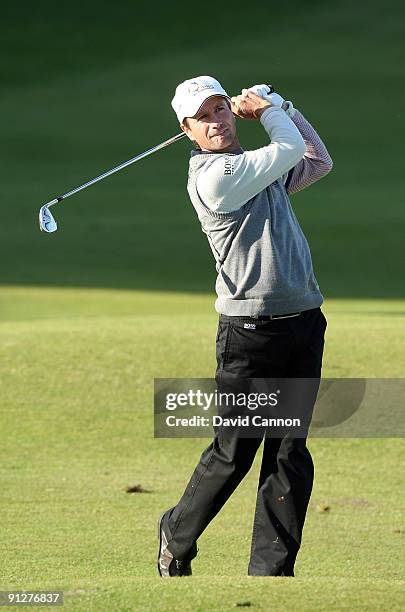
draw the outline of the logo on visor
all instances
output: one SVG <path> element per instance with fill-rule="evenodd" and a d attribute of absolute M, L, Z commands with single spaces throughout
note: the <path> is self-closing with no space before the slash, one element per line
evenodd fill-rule
<path fill-rule="evenodd" d="M 188 92 L 193 95 L 195 95 L 198 93 L 207 89 L 214 89 L 214 85 L 212 84 L 201 84 L 197 82 L 193 82 L 189 84 L 188 88 Z"/>

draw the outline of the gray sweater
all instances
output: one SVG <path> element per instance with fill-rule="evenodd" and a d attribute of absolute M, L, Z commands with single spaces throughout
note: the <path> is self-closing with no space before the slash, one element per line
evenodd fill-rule
<path fill-rule="evenodd" d="M 286 314 L 318 307 L 323 301 L 313 270 L 309 247 L 291 206 L 284 184 L 287 174 L 302 158 L 305 152 L 305 144 L 296 126 L 282 109 L 272 107 L 262 114 L 261 121 L 271 139 L 270 144 L 254 151 L 240 151 L 233 153 L 212 153 L 205 151 L 192 151 L 189 170 L 188 191 L 204 232 L 207 236 L 216 261 L 217 277 L 216 285 L 217 299 L 215 305 L 217 312 L 232 316 L 255 316 L 273 314 Z"/>

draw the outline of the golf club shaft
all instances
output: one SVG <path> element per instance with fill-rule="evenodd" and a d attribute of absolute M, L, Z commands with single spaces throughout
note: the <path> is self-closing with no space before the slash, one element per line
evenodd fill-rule
<path fill-rule="evenodd" d="M 115 173 L 149 155 L 177 141 L 186 136 L 183 132 L 155 146 L 123 163 L 93 179 L 70 191 L 56 198 L 47 204 L 50 206 L 63 200 L 94 184 Z"/>

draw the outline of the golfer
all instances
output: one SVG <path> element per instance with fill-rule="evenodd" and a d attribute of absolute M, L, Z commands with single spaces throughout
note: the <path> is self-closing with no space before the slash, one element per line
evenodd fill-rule
<path fill-rule="evenodd" d="M 176 90 L 172 105 L 182 129 L 194 144 L 189 166 L 188 192 L 216 261 L 217 277 L 215 306 L 220 316 L 216 343 L 217 381 L 275 377 L 320 380 L 326 320 L 320 308 L 323 301 L 313 270 L 309 247 L 288 198 L 326 175 L 332 169 L 332 160 L 317 133 L 301 113 L 268 86 L 260 85 L 242 91 L 241 95 L 230 98 L 219 82 L 210 76 L 200 76 L 181 83 Z M 263 456 L 258 487 L 248 574 L 260 576 L 294 576 L 294 565 L 301 542 L 304 523 L 313 483 L 313 464 L 304 436 L 260 437 L 252 438 L 236 435 L 223 435 L 216 430 L 214 440 L 204 452 L 178 504 L 164 513 L 159 520 L 158 572 L 162 577 L 191 576 L 191 560 L 197 555 L 197 540 L 250 469 L 259 446 L 264 438 Z M 235 118 L 260 121 L 270 142 L 258 150 L 243 151 L 236 132 Z M 224 549 L 225 563 L 233 563 Z"/>

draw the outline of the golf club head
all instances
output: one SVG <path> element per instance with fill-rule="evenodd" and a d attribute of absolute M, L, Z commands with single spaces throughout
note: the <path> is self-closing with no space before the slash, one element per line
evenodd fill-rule
<path fill-rule="evenodd" d="M 57 224 L 53 216 L 48 207 L 58 202 L 58 200 L 56 199 L 42 206 L 39 212 L 39 223 L 41 231 L 49 233 L 55 232 L 57 229 Z"/>

